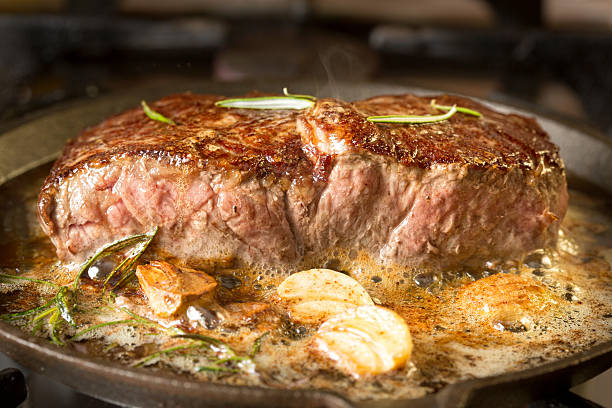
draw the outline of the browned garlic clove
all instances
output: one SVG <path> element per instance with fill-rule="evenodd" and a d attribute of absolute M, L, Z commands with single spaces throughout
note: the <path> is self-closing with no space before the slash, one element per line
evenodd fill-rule
<path fill-rule="evenodd" d="M 396 313 L 388 309 L 378 306 L 362 306 L 345 311 L 331 318 L 323 323 L 313 338 L 311 345 L 311 351 L 318 356 L 328 360 L 338 369 L 356 378 L 366 375 L 373 375 L 380 374 L 403 367 L 410 358 L 412 350 L 412 342 L 410 332 L 404 320 Z"/>
<path fill-rule="evenodd" d="M 361 305 L 370 305 L 374 304 L 366 290 L 354 279 L 342 273 L 327 269 L 312 269 L 293 274 L 283 281 L 277 289 L 278 296 L 287 304 L 290 316 L 294 320 L 305 323 L 316 324 L 333 315 Z"/>
<path fill-rule="evenodd" d="M 146 296 L 153 311 L 160 317 L 170 317 L 182 312 L 186 305 L 191 302 L 203 303 L 211 300 L 214 295 L 214 290 L 217 285 L 215 279 L 202 271 L 186 268 L 180 268 L 163 261 L 153 261 L 148 265 L 138 265 L 136 273 L 141 287 Z"/>
<path fill-rule="evenodd" d="M 519 331 L 531 329 L 533 323 L 538 317 L 550 312 L 550 308 L 558 303 L 553 294 L 544 286 L 531 278 L 513 274 L 500 273 L 466 284 L 459 292 L 456 299 L 456 308 L 462 315 L 488 325 L 500 331 Z"/>

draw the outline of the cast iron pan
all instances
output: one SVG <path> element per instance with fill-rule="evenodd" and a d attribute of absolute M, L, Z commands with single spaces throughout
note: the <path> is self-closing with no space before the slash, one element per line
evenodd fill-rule
<path fill-rule="evenodd" d="M 0 326 L 0 349 L 22 365 L 58 380 L 86 394 L 120 405 L 140 407 L 193 407 L 197 406 L 232 407 L 370 407 L 375 408 L 413 407 L 514 406 L 570 388 L 612 367 L 612 341 L 596 346 L 585 352 L 528 370 L 457 383 L 446 387 L 436 394 L 415 400 L 375 401 L 352 403 L 330 391 L 299 391 L 227 386 L 188 380 L 182 377 L 137 370 L 80 354 L 73 350 L 59 348 L 2 322 Z M 122 93 L 60 106 L 28 118 L 0 136 L 0 184 L 55 158 L 68 138 L 76 136 L 84 127 L 97 123 L 108 116 L 137 105 L 142 99 L 153 100 L 167 94 L 189 90 L 196 92 L 236 95 L 254 89 L 277 92 L 286 84 L 261 83 L 229 84 L 175 82 L 166 84 L 139 88 Z M 592 131 L 571 126 L 545 116 L 499 104 L 490 103 L 495 109 L 535 116 L 560 147 L 562 156 L 570 173 L 589 182 L 601 190 L 601 194 L 612 194 L 612 144 Z M 379 84 L 338 83 L 322 85 L 310 82 L 293 84 L 291 91 L 326 96 L 334 96 L 349 100 L 387 93 L 401 93 L 434 94 L 439 92 Z"/>

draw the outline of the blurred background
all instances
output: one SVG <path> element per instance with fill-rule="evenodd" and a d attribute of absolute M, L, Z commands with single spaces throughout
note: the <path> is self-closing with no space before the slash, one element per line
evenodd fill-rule
<path fill-rule="evenodd" d="M 594 127 L 612 140 L 612 0 L 601 0 L 271 0 L 0 0 L 0 127 L 29 113 L 67 101 L 87 99 L 133 87 L 193 80 L 208 80 L 232 82 L 273 80 L 290 86 L 292 80 L 310 81 L 314 84 L 332 84 L 336 81 L 369 81 L 445 90 L 517 105 Z M 29 375 L 31 398 L 24 406 L 50 406 L 49 401 L 73 401 L 75 406 L 109 406 L 71 393 L 45 377 Z M 612 407 L 612 375 L 611 371 L 575 391 L 602 405 Z M 535 402 L 531 406 L 597 406 L 570 399 L 555 403 Z M 0 355 L 0 368 L 14 364 Z M 50 390 L 62 390 L 63 394 L 49 397 Z"/>
<path fill-rule="evenodd" d="M 612 137 L 612 13 L 612 0 L 375 0 L 0 0 L 0 121 L 17 117 L 26 112 L 73 98 L 93 97 L 130 86 L 177 79 L 210 79 L 219 81 L 276 80 L 306 79 L 320 82 L 338 80 L 375 81 L 440 89 L 556 112 L 593 126 Z"/>

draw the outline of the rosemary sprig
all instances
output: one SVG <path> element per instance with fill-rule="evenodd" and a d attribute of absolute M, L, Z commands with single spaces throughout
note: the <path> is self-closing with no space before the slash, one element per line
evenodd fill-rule
<path fill-rule="evenodd" d="M 145 113 L 150 119 L 172 125 L 176 125 L 176 123 L 171 119 L 167 118 L 159 113 L 151 109 L 148 105 L 144 100 L 141 100 L 141 105 Z"/>
<path fill-rule="evenodd" d="M 216 345 L 223 346 L 223 345 L 233 352 L 233 351 L 229 346 L 225 345 L 222 341 L 212 337 L 203 335 L 201 334 L 180 334 L 182 335 L 177 335 L 172 337 L 194 340 L 197 340 L 202 342 L 211 344 Z"/>
<path fill-rule="evenodd" d="M 446 120 L 453 116 L 457 112 L 457 108 L 454 104 L 447 113 L 439 115 L 428 115 L 424 116 L 416 115 L 392 115 L 376 116 L 372 116 L 366 117 L 368 121 L 376 123 L 390 123 L 411 124 L 432 123 Z"/>
<path fill-rule="evenodd" d="M 34 333 L 41 329 L 45 318 L 49 316 L 47 323 L 49 324 L 49 333 L 51 341 L 57 345 L 65 344 L 59 339 L 58 332 L 58 328 L 63 320 L 75 327 L 76 326 L 67 297 L 68 287 L 62 286 L 54 297 L 44 304 L 25 311 L 5 314 L 1 315 L 0 318 L 4 320 L 14 320 L 30 316 L 36 314 L 29 323 L 34 324 L 32 331 Z"/>
<path fill-rule="evenodd" d="M 70 307 L 66 298 L 67 287 L 62 287 L 57 294 L 56 297 L 57 308 L 60 315 L 65 321 L 74 327 L 76 327 L 76 324 L 73 317 L 72 318 Z M 72 292 L 70 295 L 72 296 Z"/>
<path fill-rule="evenodd" d="M 255 341 L 249 354 L 249 355 L 252 359 L 260 350 L 263 339 L 269 335 L 269 332 L 265 332 L 265 333 L 258 337 Z"/>
<path fill-rule="evenodd" d="M 106 353 L 112 349 L 118 346 L 118 343 L 116 342 L 114 342 L 104 348 L 103 351 L 105 353 Z"/>
<path fill-rule="evenodd" d="M 273 97 L 264 97 L 242 98 L 238 98 L 222 100 L 215 103 L 216 106 L 227 108 L 256 109 L 265 110 L 300 110 L 310 108 L 314 106 L 314 101 L 304 98 L 284 96 L 277 96 Z"/>
<path fill-rule="evenodd" d="M 264 109 L 277 110 L 285 109 L 298 110 L 310 108 L 314 106 L 316 99 L 316 97 L 310 95 L 290 94 L 285 86 L 283 89 L 284 96 L 261 97 L 243 98 L 237 98 L 222 100 L 215 103 L 216 106 L 228 108 L 257 109 Z"/>
<path fill-rule="evenodd" d="M 231 357 L 237 356 L 237 354 L 233 348 L 227 344 L 220 340 L 212 337 L 199 334 L 182 334 L 173 337 L 180 338 L 189 339 L 201 342 L 201 343 L 208 344 L 215 347 L 219 351 L 223 352 Z"/>
<path fill-rule="evenodd" d="M 60 312 L 57 308 L 49 319 L 51 341 L 55 344 L 61 346 L 65 344 L 59 339 L 57 331 L 60 322 L 59 318 L 60 316 Z"/>
<path fill-rule="evenodd" d="M 458 112 L 478 117 L 482 117 L 482 114 L 478 111 L 463 107 L 456 107 L 457 111 Z M 430 105 L 436 109 L 444 111 L 448 111 L 453 108 L 452 107 L 452 106 L 443 105 L 439 105 L 437 104 L 435 99 L 432 99 Z"/>
<path fill-rule="evenodd" d="M 106 322 L 94 325 L 81 330 L 71 337 L 68 341 L 72 342 L 78 338 L 90 332 L 97 330 L 97 329 L 114 325 L 124 324 L 128 324 L 137 323 L 136 319 L 126 319 L 124 320 L 119 320 Z"/>
<path fill-rule="evenodd" d="M 44 319 L 48 317 L 49 335 L 51 342 L 58 345 L 64 345 L 58 334 L 60 325 L 64 322 L 76 328 L 77 325 L 72 313 L 76 311 L 75 298 L 78 292 L 80 279 L 83 273 L 97 260 L 131 246 L 136 245 L 120 264 L 121 268 L 115 268 L 114 272 L 124 274 L 113 288 L 125 282 L 132 276 L 134 265 L 149 245 L 159 229 L 155 227 L 151 232 L 132 236 L 119 240 L 103 247 L 82 265 L 74 281 L 67 286 L 61 286 L 48 281 L 12 275 L 0 274 L 1 279 L 13 279 L 29 281 L 58 288 L 56 295 L 43 304 L 24 311 L 8 313 L 0 315 L 1 320 L 15 320 L 32 317 L 29 323 L 33 325 L 32 333 L 36 333 L 43 327 Z M 81 330 L 68 341 L 72 341 L 88 332 L 107 325 L 131 322 L 144 325 L 151 326 L 152 322 L 140 317 L 121 321 L 107 322 Z M 110 296 L 115 296 L 111 291 Z"/>
<path fill-rule="evenodd" d="M 243 364 L 253 365 L 251 357 L 241 356 L 231 356 L 229 357 L 220 359 L 213 361 L 212 365 L 201 366 L 196 369 L 201 372 L 203 371 L 216 372 L 225 372 L 236 373 L 241 371 Z"/>
<path fill-rule="evenodd" d="M 118 240 L 103 247 L 82 265 L 73 283 L 73 289 L 78 289 L 81 276 L 98 260 L 133 245 L 140 244 L 145 244 L 138 247 L 138 249 L 135 254 L 131 254 L 126 258 L 131 260 L 128 262 L 121 261 L 122 268 L 120 272 L 131 272 L 126 268 L 131 268 L 146 249 L 158 231 L 158 227 L 156 227 L 151 231 L 144 234 L 139 234 L 131 236 Z M 111 274 L 113 275 L 118 272 L 116 267 Z M 105 280 L 105 287 L 110 277 Z M 119 283 L 124 280 L 123 278 Z"/>
<path fill-rule="evenodd" d="M 132 250 L 132 254 L 127 258 L 125 258 L 129 260 L 123 267 L 122 271 L 126 271 L 121 278 L 113 287 L 114 288 L 123 286 L 123 284 L 127 283 L 132 276 L 134 275 L 135 271 L 134 267 L 136 263 L 141 256 L 146 250 L 155 236 L 158 230 L 158 227 L 156 227 L 148 234 L 147 239 L 140 243 Z"/>
<path fill-rule="evenodd" d="M 231 346 L 218 339 L 208 336 L 200 334 L 188 334 L 182 334 L 173 336 L 173 338 L 187 339 L 187 343 L 163 349 L 144 357 L 132 365 L 139 367 L 165 354 L 170 354 L 174 352 L 192 348 L 202 348 L 217 353 L 221 353 L 225 356 L 221 358 L 210 359 L 212 364 L 198 367 L 197 371 L 228 372 L 236 373 L 242 369 L 243 365 L 247 364 L 252 367 L 253 364 L 251 356 L 241 356 L 236 353 Z"/>
<path fill-rule="evenodd" d="M 152 327 L 157 329 L 167 334 L 172 335 L 180 335 L 184 333 L 183 331 L 177 328 L 171 327 L 172 328 L 167 328 L 154 321 L 139 315 L 133 312 L 126 308 L 120 308 L 120 310 L 128 314 L 139 324 L 143 326 Z"/>
<path fill-rule="evenodd" d="M 178 351 L 198 347 L 202 347 L 202 344 L 196 343 L 188 343 L 184 344 L 170 347 L 151 354 L 143 358 L 132 364 L 133 367 L 141 367 L 147 363 L 165 354 L 169 354 Z"/>

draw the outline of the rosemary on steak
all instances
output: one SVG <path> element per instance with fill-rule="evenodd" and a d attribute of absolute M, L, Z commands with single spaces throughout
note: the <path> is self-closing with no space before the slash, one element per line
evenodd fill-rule
<path fill-rule="evenodd" d="M 480 117 L 483 115 L 478 111 L 463 107 L 456 107 L 457 112 L 463 113 L 469 115 Z M 430 103 L 433 108 L 447 112 L 452 109 L 452 106 L 442 105 L 437 104 L 435 99 L 433 99 Z"/>
<path fill-rule="evenodd" d="M 141 103 L 142 108 L 145 113 L 150 119 L 165 123 L 168 124 L 173 125 L 177 124 L 171 119 L 167 118 L 161 114 L 151 109 L 148 105 L 143 99 Z"/>
<path fill-rule="evenodd" d="M 304 95 L 290 94 L 286 88 L 283 88 L 284 96 L 269 96 L 261 97 L 239 98 L 227 99 L 218 101 L 214 104 L 219 107 L 230 108 L 251 109 L 274 110 L 282 110 L 286 109 L 291 110 L 300 110 L 310 108 L 314 106 L 316 99 L 314 96 L 308 95 Z"/>
<path fill-rule="evenodd" d="M 367 117 L 368 121 L 376 123 L 389 123 L 412 124 L 433 123 L 443 121 L 448 119 L 458 112 L 472 116 L 481 117 L 481 113 L 475 110 L 464 107 L 459 107 L 455 105 L 450 106 L 437 104 L 434 98 L 429 104 L 434 108 L 446 112 L 445 114 L 435 115 L 393 115 L 371 116 Z"/>
<path fill-rule="evenodd" d="M 454 104 L 449 111 L 444 114 L 436 115 L 394 115 L 372 116 L 367 117 L 368 121 L 376 123 L 389 123 L 412 124 L 432 123 L 446 120 L 453 116 L 457 112 L 457 108 Z"/>

